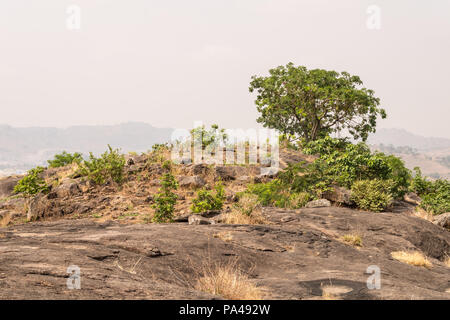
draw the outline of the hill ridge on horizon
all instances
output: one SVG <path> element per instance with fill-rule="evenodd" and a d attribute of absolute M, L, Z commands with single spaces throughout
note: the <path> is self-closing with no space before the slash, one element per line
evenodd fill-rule
<path fill-rule="evenodd" d="M 52 127 L 16 127 L 6 124 L 0 124 L 0 172 L 22 172 L 38 165 L 46 165 L 46 160 L 50 159 L 55 154 L 65 150 L 69 152 L 80 152 L 86 155 L 91 151 L 95 154 L 103 152 L 108 144 L 115 148 L 120 148 L 122 152 L 143 152 L 149 150 L 153 144 L 168 142 L 171 134 L 174 129 L 170 128 L 160 128 L 145 122 L 134 121 L 117 124 L 93 125 L 77 125 L 64 128 Z M 424 137 L 399 128 L 382 128 L 368 138 L 368 143 L 374 145 L 384 144 L 396 147 L 407 146 L 423 152 L 434 150 L 450 150 L 450 139 L 434 137 Z"/>

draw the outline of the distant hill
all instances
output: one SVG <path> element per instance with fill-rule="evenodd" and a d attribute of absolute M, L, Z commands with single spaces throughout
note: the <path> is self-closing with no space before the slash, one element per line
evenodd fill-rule
<path fill-rule="evenodd" d="M 401 129 L 381 129 L 368 138 L 368 144 L 373 148 L 389 154 L 393 154 L 402 158 L 409 169 L 412 169 L 417 166 L 421 168 L 423 174 L 433 178 L 439 178 L 450 179 L 450 139 L 443 138 L 425 137 L 413 134 Z"/>
<path fill-rule="evenodd" d="M 46 160 L 50 159 L 55 154 L 65 150 L 69 152 L 82 152 L 85 156 L 91 151 L 98 154 L 106 150 L 108 144 L 115 148 L 120 148 L 124 152 L 132 151 L 141 152 L 151 149 L 153 144 L 169 141 L 173 129 L 165 128 L 157 128 L 145 123 L 133 123 L 105 126 L 76 126 L 65 128 L 33 127 L 29 128 L 18 128 L 0 124 L 0 173 L 20 172 L 39 165 L 46 165 Z"/>
<path fill-rule="evenodd" d="M 368 143 L 375 145 L 392 145 L 395 147 L 402 147 L 407 146 L 420 151 L 429 151 L 443 149 L 450 149 L 450 139 L 443 138 L 429 137 L 425 137 L 414 134 L 407 131 L 403 129 L 379 129 L 376 133 L 369 136 Z"/>

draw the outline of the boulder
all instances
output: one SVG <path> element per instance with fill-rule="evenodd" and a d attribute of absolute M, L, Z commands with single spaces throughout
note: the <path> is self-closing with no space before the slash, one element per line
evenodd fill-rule
<path fill-rule="evenodd" d="M 146 159 L 146 156 L 144 155 L 131 155 L 129 154 L 125 156 L 127 166 L 131 166 L 140 163 L 144 163 Z"/>
<path fill-rule="evenodd" d="M 154 179 L 150 181 L 149 184 L 151 186 L 161 186 L 161 181 L 158 179 Z"/>
<path fill-rule="evenodd" d="M 437 217 L 434 217 L 433 223 L 437 225 L 445 228 L 450 229 L 450 212 L 448 212 L 435 216 Z"/>
<path fill-rule="evenodd" d="M 9 210 L 0 210 L 0 220 L 1 220 L 9 214 Z"/>
<path fill-rule="evenodd" d="M 56 194 L 57 199 L 58 198 L 63 198 L 70 197 L 81 194 L 81 190 L 76 181 L 71 179 L 66 179 L 68 180 L 63 180 L 61 184 L 62 185 L 57 186 L 52 193 Z"/>
<path fill-rule="evenodd" d="M 192 164 L 192 162 L 191 158 L 183 158 L 180 163 L 185 165 Z"/>
<path fill-rule="evenodd" d="M 266 159 L 262 159 L 260 162 L 261 167 L 271 167 L 272 163 L 272 159 L 270 158 L 264 158 Z"/>
<path fill-rule="evenodd" d="M 259 177 L 263 178 L 262 177 L 274 178 L 277 175 L 280 170 L 279 168 L 275 167 L 262 167 L 260 173 Z"/>
<path fill-rule="evenodd" d="M 247 183 L 251 181 L 251 177 L 249 176 L 248 176 L 244 175 L 246 176 L 241 176 L 237 178 L 237 181 L 245 183 Z"/>
<path fill-rule="evenodd" d="M 191 175 L 206 175 L 206 174 L 208 171 L 208 165 L 204 164 L 197 164 L 193 166 L 192 165 L 191 171 Z"/>
<path fill-rule="evenodd" d="M 12 195 L 15 187 L 17 183 L 22 177 L 18 176 L 12 176 L 6 178 L 0 179 L 0 199 L 8 197 Z"/>
<path fill-rule="evenodd" d="M 339 203 L 347 205 L 353 205 L 354 203 L 351 199 L 351 191 L 343 187 L 338 186 L 334 186 L 333 185 L 332 190 L 324 192 L 322 195 L 323 198 L 333 202 Z"/>
<path fill-rule="evenodd" d="M 188 217 L 188 221 L 189 225 L 204 225 L 215 224 L 215 221 L 201 216 L 199 215 L 191 215 Z"/>
<path fill-rule="evenodd" d="M 204 186 L 205 186 L 206 182 L 201 176 L 183 176 L 178 179 L 179 186 L 181 187 L 200 188 Z"/>
<path fill-rule="evenodd" d="M 416 193 L 410 192 L 404 195 L 404 201 L 405 201 L 412 204 L 418 205 L 420 204 L 422 200 Z"/>
<path fill-rule="evenodd" d="M 331 202 L 329 200 L 325 199 L 321 199 L 317 200 L 314 200 L 309 202 L 304 206 L 307 208 L 314 208 L 325 207 L 329 207 L 331 206 Z"/>
<path fill-rule="evenodd" d="M 233 166 L 217 166 L 215 169 L 216 177 L 222 179 L 220 180 L 226 181 L 235 180 L 237 177 L 236 171 L 235 171 Z"/>

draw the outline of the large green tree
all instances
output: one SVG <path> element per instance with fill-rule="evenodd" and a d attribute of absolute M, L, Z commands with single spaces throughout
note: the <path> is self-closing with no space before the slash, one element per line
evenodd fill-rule
<path fill-rule="evenodd" d="M 260 115 L 257 121 L 266 127 L 276 129 L 284 134 L 311 141 L 327 136 L 334 132 L 346 130 L 356 139 L 366 140 L 369 133 L 375 132 L 377 117 L 386 118 L 386 111 L 379 107 L 379 99 L 375 97 L 373 91 L 362 87 L 362 80 L 357 76 L 353 76 L 346 72 L 338 72 L 319 69 L 308 70 L 305 66 L 295 67 L 292 63 L 269 70 L 270 75 L 266 77 L 253 76 L 249 88 L 250 92 L 257 91 L 256 105 Z"/>

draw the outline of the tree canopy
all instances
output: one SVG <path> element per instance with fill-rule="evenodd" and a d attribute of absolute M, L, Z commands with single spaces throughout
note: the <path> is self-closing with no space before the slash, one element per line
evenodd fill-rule
<path fill-rule="evenodd" d="M 362 87 L 363 83 L 358 76 L 353 76 L 346 72 L 329 71 L 320 69 L 309 70 L 303 66 L 295 67 L 292 63 L 269 70 L 270 75 L 266 77 L 253 76 L 249 88 L 250 92 L 257 91 L 256 105 L 260 115 L 257 121 L 267 127 L 279 130 L 281 133 L 310 141 L 325 137 L 334 132 L 346 130 L 356 139 L 366 140 L 369 133 L 375 132 L 377 117 L 386 118 L 386 111 L 379 107 L 380 102 L 372 90 Z"/>

